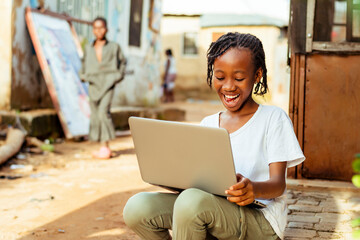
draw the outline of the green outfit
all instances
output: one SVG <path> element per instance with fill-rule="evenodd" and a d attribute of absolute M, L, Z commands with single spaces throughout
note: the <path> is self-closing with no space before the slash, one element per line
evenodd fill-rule
<path fill-rule="evenodd" d="M 102 50 L 102 59 L 100 63 L 95 55 L 94 43 L 86 48 L 81 71 L 80 76 L 81 79 L 89 83 L 89 92 L 91 115 L 90 122 L 89 140 L 96 141 L 104 142 L 109 140 L 115 138 L 115 132 L 110 113 L 110 107 L 115 85 L 121 81 L 124 77 L 125 69 L 125 59 L 119 45 L 114 42 L 106 41 L 106 42 Z"/>
<path fill-rule="evenodd" d="M 279 239 L 269 223 L 260 210 L 247 207 L 242 207 L 230 202 L 226 199 L 194 188 L 190 188 L 185 190 L 179 194 L 154 192 L 150 193 L 141 192 L 135 195 L 129 199 L 123 211 L 123 217 L 126 224 L 129 227 L 143 239 L 150 240 L 165 240 L 170 239 L 169 229 L 172 229 L 172 236 L 173 240 L 208 240 L 212 239 L 231 240 L 272 240 Z"/>

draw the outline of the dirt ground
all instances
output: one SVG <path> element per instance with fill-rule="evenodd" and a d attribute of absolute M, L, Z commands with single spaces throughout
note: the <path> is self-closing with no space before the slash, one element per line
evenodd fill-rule
<path fill-rule="evenodd" d="M 131 136 L 118 137 L 111 143 L 111 147 L 114 151 L 114 157 L 109 160 L 96 160 L 91 157 L 91 152 L 99 146 L 89 142 L 64 141 L 55 145 L 55 152 L 44 154 L 23 154 L 17 157 L 24 159 L 13 159 L 4 164 L 0 170 L 0 240 L 61 239 L 91 240 L 124 239 L 138 239 L 125 225 L 122 218 L 122 210 L 128 198 L 139 191 L 154 191 L 163 190 L 145 183 L 141 179 L 139 172 Z M 167 104 L 166 107 L 174 107 L 186 110 L 186 120 L 190 122 L 199 122 L 203 117 L 223 109 L 222 105 L 213 101 L 190 101 Z M 10 169 L 17 164 L 22 165 L 20 169 Z M 11 180 L 7 176 L 20 178 Z"/>

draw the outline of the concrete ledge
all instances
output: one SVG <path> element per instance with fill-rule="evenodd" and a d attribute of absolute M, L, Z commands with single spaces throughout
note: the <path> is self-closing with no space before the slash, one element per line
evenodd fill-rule
<path fill-rule="evenodd" d="M 112 118 L 116 129 L 121 130 L 129 130 L 128 119 L 130 116 L 134 116 L 148 118 L 172 121 L 185 121 L 185 111 L 183 110 L 172 108 L 152 108 L 132 107 L 121 107 L 117 108 L 112 108 L 111 111 Z"/>
<path fill-rule="evenodd" d="M 55 138 L 64 136 L 58 117 L 54 109 L 39 109 L 35 110 L 20 112 L 19 115 L 20 123 L 28 133 L 28 135 L 36 137 L 51 137 Z M 16 125 L 16 115 L 17 115 L 15 111 L 0 111 L 1 120 L 0 124 Z"/>
<path fill-rule="evenodd" d="M 22 125 L 28 133 L 28 135 L 40 138 L 46 138 L 51 137 L 56 138 L 64 136 L 56 111 L 53 109 L 39 109 L 35 110 L 25 111 L 19 113 L 19 118 Z M 115 128 L 118 130 L 129 130 L 128 119 L 130 116 L 134 116 L 157 119 L 173 121 L 185 121 L 185 111 L 183 110 L 172 108 L 154 108 L 132 107 L 111 108 L 111 114 Z M 16 111 L 0 111 L 0 124 L 15 125 L 16 123 Z"/>
<path fill-rule="evenodd" d="M 286 180 L 287 184 L 287 188 L 290 189 L 297 189 L 312 188 L 316 188 L 329 190 L 336 191 L 344 191 L 359 192 L 359 189 L 354 186 L 351 182 L 336 181 L 326 180 L 316 180 L 310 179 L 312 180 L 304 179 L 288 179 Z"/>

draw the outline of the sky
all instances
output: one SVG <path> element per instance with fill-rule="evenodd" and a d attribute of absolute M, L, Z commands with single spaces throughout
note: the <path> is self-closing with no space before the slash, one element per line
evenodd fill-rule
<path fill-rule="evenodd" d="M 163 0 L 162 10 L 163 14 L 200 14 L 213 13 L 246 14 L 259 14 L 268 16 L 288 21 L 289 15 L 289 0 Z"/>

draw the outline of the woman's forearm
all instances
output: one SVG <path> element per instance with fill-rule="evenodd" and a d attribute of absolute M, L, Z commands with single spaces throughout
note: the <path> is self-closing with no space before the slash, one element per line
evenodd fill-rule
<path fill-rule="evenodd" d="M 255 198 L 262 199 L 270 199 L 278 197 L 282 195 L 283 194 L 286 187 L 285 177 L 273 177 L 267 181 L 261 182 L 252 182 L 254 191 Z"/>

